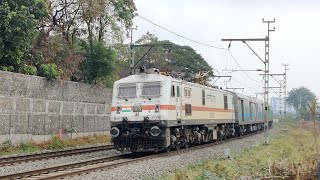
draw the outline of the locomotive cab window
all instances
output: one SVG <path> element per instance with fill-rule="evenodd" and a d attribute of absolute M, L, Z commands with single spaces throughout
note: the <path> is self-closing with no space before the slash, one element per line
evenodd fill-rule
<path fill-rule="evenodd" d="M 121 98 L 132 98 L 136 97 L 136 85 L 134 84 L 132 85 L 120 85 L 118 89 L 118 97 Z"/>
<path fill-rule="evenodd" d="M 171 87 L 171 96 L 174 97 L 175 97 L 175 86 L 173 84 Z"/>
<path fill-rule="evenodd" d="M 142 96 L 147 97 L 156 97 L 160 96 L 160 93 L 161 87 L 160 83 L 147 83 L 143 85 L 142 90 Z"/>
<path fill-rule="evenodd" d="M 228 100 L 227 95 L 224 95 L 224 108 L 225 110 L 228 109 Z"/>

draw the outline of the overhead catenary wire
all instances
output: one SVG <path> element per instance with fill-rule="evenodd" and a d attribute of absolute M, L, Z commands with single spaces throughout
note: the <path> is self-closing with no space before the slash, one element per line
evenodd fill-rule
<path fill-rule="evenodd" d="M 198 44 L 212 48 L 223 50 L 227 50 L 226 48 L 220 47 L 213 45 L 208 44 L 194 40 L 190 38 L 183 35 L 181 35 L 158 24 L 153 22 L 150 20 L 146 18 L 141 16 L 142 15 L 138 15 L 136 16 L 154 25 L 155 26 L 156 26 L 164 30 L 181 38 L 185 39 L 194 43 Z"/>
<path fill-rule="evenodd" d="M 211 45 L 194 40 L 185 36 L 181 35 L 158 24 L 153 22 L 150 20 L 146 18 L 141 16 L 142 15 L 137 15 L 137 17 L 139 17 L 144 20 L 162 29 L 179 37 L 190 41 L 198 44 L 212 48 L 220 49 L 223 50 L 227 50 L 230 54 L 232 58 L 236 63 L 238 67 L 242 70 L 243 70 L 242 68 L 237 61 L 229 49 L 221 47 L 216 47 L 218 46 Z M 259 82 L 261 81 L 258 81 L 250 77 L 247 73 L 243 71 L 246 75 L 249 78 L 254 81 Z"/>
<path fill-rule="evenodd" d="M 211 48 L 213 48 L 223 50 L 227 50 L 231 56 L 233 60 L 241 70 L 243 70 L 242 68 L 236 59 L 233 55 L 229 48 L 217 47 L 219 46 L 212 45 L 195 40 L 180 34 L 171 30 L 156 23 L 138 14 L 136 16 L 149 23 L 159 28 L 177 36 L 178 37 L 189 41 L 197 44 Z M 233 80 L 234 80 L 240 84 L 254 91 L 258 92 L 260 92 L 255 89 L 244 84 L 239 81 L 238 81 L 233 78 Z M 262 81 L 258 81 L 249 76 L 246 72 L 243 71 L 243 72 L 247 77 L 253 81 L 257 82 L 261 82 Z M 222 74 L 226 75 L 225 73 L 219 72 Z"/>
<path fill-rule="evenodd" d="M 247 85 L 242 83 L 233 77 L 232 80 L 233 80 L 243 86 L 256 92 L 260 92 L 254 88 L 251 87 Z M 227 74 L 220 71 L 216 69 L 215 71 L 221 74 L 227 75 Z"/>
<path fill-rule="evenodd" d="M 242 68 L 236 59 L 233 55 L 231 51 L 228 49 L 228 51 L 232 58 L 240 69 L 241 71 L 242 72 L 250 79 L 256 82 L 260 82 L 262 81 L 258 81 L 249 76 Z"/>

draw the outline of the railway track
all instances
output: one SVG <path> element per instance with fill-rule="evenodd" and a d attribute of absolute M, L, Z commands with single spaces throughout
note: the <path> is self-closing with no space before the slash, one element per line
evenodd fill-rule
<path fill-rule="evenodd" d="M 20 163 L 35 161 L 60 157 L 72 156 L 73 155 L 89 153 L 98 151 L 109 150 L 113 148 L 113 146 L 111 145 L 101 145 L 103 146 L 98 146 L 82 148 L 72 149 L 57 151 L 48 152 L 42 153 L 32 154 L 15 156 L 0 158 L 0 167 L 4 166 L 8 166 Z"/>
<path fill-rule="evenodd" d="M 209 147 L 224 143 L 233 141 L 239 139 L 245 138 L 261 132 L 257 132 L 238 137 L 233 138 L 222 141 L 218 141 L 211 143 L 195 146 L 189 148 L 183 149 L 176 151 L 172 151 L 164 153 L 143 155 L 144 154 L 126 154 L 96 159 L 75 163 L 37 170 L 19 173 L 14 174 L 10 175 L 0 176 L 0 179 L 34 179 L 32 180 L 39 179 L 60 179 L 64 178 L 71 177 L 92 172 L 111 169 L 123 165 L 138 162 L 155 158 L 174 155 L 183 153 L 189 151 Z"/>

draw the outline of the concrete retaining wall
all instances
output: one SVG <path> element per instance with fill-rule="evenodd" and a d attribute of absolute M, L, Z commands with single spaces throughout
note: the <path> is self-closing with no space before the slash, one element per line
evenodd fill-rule
<path fill-rule="evenodd" d="M 0 143 L 11 141 L 15 143 L 32 139 L 36 141 L 46 140 L 57 134 L 59 129 L 73 137 L 93 133 L 107 133 L 109 129 L 109 123 L 111 107 L 112 90 L 110 89 L 92 85 L 67 81 L 49 81 L 42 77 L 32 76 L 0 71 Z"/>

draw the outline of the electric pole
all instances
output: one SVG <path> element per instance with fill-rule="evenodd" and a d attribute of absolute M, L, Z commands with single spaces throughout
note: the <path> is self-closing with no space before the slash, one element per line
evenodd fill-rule
<path fill-rule="evenodd" d="M 283 86 L 281 81 L 279 81 L 280 83 L 279 98 L 279 105 L 280 103 L 279 108 L 279 112 L 281 118 L 282 112 L 282 103 L 283 99 L 282 94 L 283 90 Z"/>
<path fill-rule="evenodd" d="M 287 64 L 283 64 L 282 62 L 282 67 L 283 65 L 285 69 L 283 82 L 283 86 L 284 98 L 283 96 L 284 104 L 284 118 L 286 118 L 286 111 L 287 105 L 286 101 L 287 97 L 287 93 L 286 89 L 287 85 L 286 86 L 287 81 L 286 74 L 287 74 L 287 70 L 288 70 L 290 69 L 286 67 L 290 65 L 286 63 Z"/>
<path fill-rule="evenodd" d="M 263 18 L 262 22 L 265 23 L 267 23 L 268 26 L 266 27 L 268 28 L 267 33 L 268 34 L 265 43 L 265 70 L 264 85 L 265 89 L 264 94 L 265 110 L 264 119 L 266 128 L 265 135 L 265 144 L 268 144 L 269 142 L 269 136 L 268 131 L 269 125 L 267 119 L 268 114 L 270 114 L 269 111 L 269 79 L 270 57 L 270 32 L 275 31 L 275 29 L 274 27 L 271 31 L 270 26 L 271 23 L 275 23 L 275 19 L 271 21 L 265 21 Z"/>
<path fill-rule="evenodd" d="M 270 55 L 270 32 L 275 31 L 275 28 L 271 29 L 270 30 L 270 25 L 271 23 L 275 23 L 275 18 L 271 21 L 267 21 L 263 19 L 262 18 L 262 23 L 267 23 L 267 35 L 265 38 L 261 38 L 241 39 L 222 39 L 222 41 L 228 41 L 230 42 L 229 47 L 230 48 L 232 40 L 233 41 L 240 41 L 247 45 L 250 50 L 257 56 L 264 65 L 264 86 L 263 84 L 264 92 L 264 136 L 265 144 L 268 144 L 269 142 L 268 128 L 269 128 L 268 120 L 267 118 L 269 114 L 269 76 L 270 76 L 269 72 L 270 65 L 269 67 Z M 246 42 L 248 41 L 264 41 L 265 43 L 265 57 L 263 60 Z"/>

